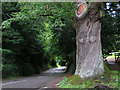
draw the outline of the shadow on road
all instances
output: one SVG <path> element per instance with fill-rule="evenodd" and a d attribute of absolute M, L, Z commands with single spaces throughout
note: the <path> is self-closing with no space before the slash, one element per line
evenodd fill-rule
<path fill-rule="evenodd" d="M 24 88 L 22 89 L 26 88 L 24 89 L 31 88 L 35 88 L 40 89 L 44 87 L 51 88 L 55 88 L 55 86 L 64 76 L 64 72 L 66 68 L 66 66 L 62 66 L 64 67 L 60 67 L 47 70 L 38 75 L 31 76 L 27 77 L 12 79 L 7 80 L 3 80 L 2 84 L 2 88 L 4 88 L 3 90 L 9 89 L 8 88 L 12 90 L 12 89 L 15 90 L 15 88 L 17 89 Z"/>
<path fill-rule="evenodd" d="M 110 70 L 115 70 L 120 72 L 120 61 L 119 59 L 116 63 L 114 58 L 106 58 L 106 63 Z"/>

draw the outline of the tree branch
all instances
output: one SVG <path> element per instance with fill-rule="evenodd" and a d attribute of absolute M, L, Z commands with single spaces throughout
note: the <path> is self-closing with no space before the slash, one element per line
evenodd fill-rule
<path fill-rule="evenodd" d="M 44 15 L 38 15 L 41 16 L 54 16 L 51 14 L 46 14 Z"/>
<path fill-rule="evenodd" d="M 88 6 L 86 2 L 81 2 L 83 3 L 78 4 L 77 9 L 75 12 L 77 18 L 83 18 L 86 14 L 88 10 Z"/>

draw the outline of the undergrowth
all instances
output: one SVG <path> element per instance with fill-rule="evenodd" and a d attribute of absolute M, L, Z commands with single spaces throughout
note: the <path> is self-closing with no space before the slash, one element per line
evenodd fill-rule
<path fill-rule="evenodd" d="M 74 75 L 70 77 L 64 77 L 62 81 L 60 82 L 59 87 L 60 88 L 94 88 L 96 86 L 101 85 L 111 88 L 120 88 L 119 86 L 120 84 L 120 80 L 119 82 L 120 78 L 120 76 L 118 79 L 118 72 L 120 75 L 120 72 L 114 71 L 113 71 L 109 72 L 109 74 L 109 78 L 108 75 L 105 74 L 108 74 L 108 73 L 106 73 L 102 76 L 100 78 L 94 79 L 85 80 L 80 78 L 79 76 L 75 75 Z"/>

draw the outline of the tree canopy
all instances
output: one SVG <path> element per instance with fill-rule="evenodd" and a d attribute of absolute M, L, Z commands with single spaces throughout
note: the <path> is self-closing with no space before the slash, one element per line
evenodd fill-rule
<path fill-rule="evenodd" d="M 53 66 L 54 67 L 56 66 L 56 62 L 61 63 L 62 61 L 69 62 L 75 61 L 76 51 L 76 34 L 75 27 L 76 29 L 75 21 L 76 23 L 75 14 L 75 3 L 73 2 L 65 2 L 67 3 L 61 2 L 29 2 L 3 2 L 2 5 L 2 19 L 3 17 L 2 24 L 2 47 L 1 51 L 3 52 L 3 60 L 2 58 L 3 64 L 3 76 L 4 78 L 14 76 L 26 75 L 30 75 L 36 73 L 40 73 L 40 72 Z M 119 35 L 120 33 L 118 29 L 119 22 L 118 21 L 119 14 L 118 9 L 118 3 L 111 3 L 107 4 L 105 3 L 103 7 L 104 11 L 104 15 L 101 21 L 102 23 L 102 44 L 103 54 L 108 54 L 113 51 L 120 50 L 120 37 Z M 109 8 L 107 6 L 108 4 Z"/>
<path fill-rule="evenodd" d="M 4 72 L 6 75 L 8 66 L 11 69 L 7 71 L 10 71 L 14 68 L 19 69 L 16 73 L 19 74 L 23 75 L 27 74 L 25 72 L 30 68 L 31 70 L 28 74 L 31 74 L 47 68 L 51 66 L 49 65 L 56 66 L 56 62 L 60 62 L 63 60 L 68 61 L 68 58 L 70 58 L 75 55 L 71 55 L 75 50 L 75 40 L 74 19 L 74 3 L 40 3 L 28 2 L 30 3 L 24 2 L 17 2 L 13 3 L 5 2 L 2 7 L 3 7 L 3 14 L 2 12 L 3 20 L 2 26 L 3 32 L 3 50 L 2 48 L 3 54 L 3 78 L 4 76 Z M 23 69 L 22 73 L 18 71 Z M 14 71 L 10 73 L 13 75 Z M 18 67 L 16 66 L 14 65 L 18 65 Z"/>

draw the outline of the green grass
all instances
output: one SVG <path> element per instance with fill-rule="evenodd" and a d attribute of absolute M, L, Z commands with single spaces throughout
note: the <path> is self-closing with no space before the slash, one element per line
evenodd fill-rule
<path fill-rule="evenodd" d="M 108 58 L 115 58 L 114 54 L 110 55 L 109 54 Z"/>
<path fill-rule="evenodd" d="M 116 57 L 113 55 L 112 56 L 108 56 L 108 58 L 112 58 L 112 59 Z"/>
<path fill-rule="evenodd" d="M 59 87 L 60 88 L 94 88 L 94 87 L 96 84 L 101 85 L 108 86 L 106 87 L 113 88 L 120 88 L 118 85 L 119 84 L 120 86 L 120 81 L 119 83 L 120 77 L 118 77 L 118 72 L 116 71 L 112 71 L 112 74 L 110 78 L 108 79 L 110 80 L 105 79 L 107 78 L 103 76 L 101 78 L 95 79 L 84 80 L 82 79 L 78 76 L 74 75 L 71 77 L 64 77 L 62 81 L 60 82 Z M 120 72 L 119 73 L 120 75 Z"/>
<path fill-rule="evenodd" d="M 114 53 L 118 53 L 118 52 L 109 53 L 110 55 L 107 56 L 108 58 L 115 58 L 115 56 Z M 120 52 L 120 51 L 119 51 Z"/>

